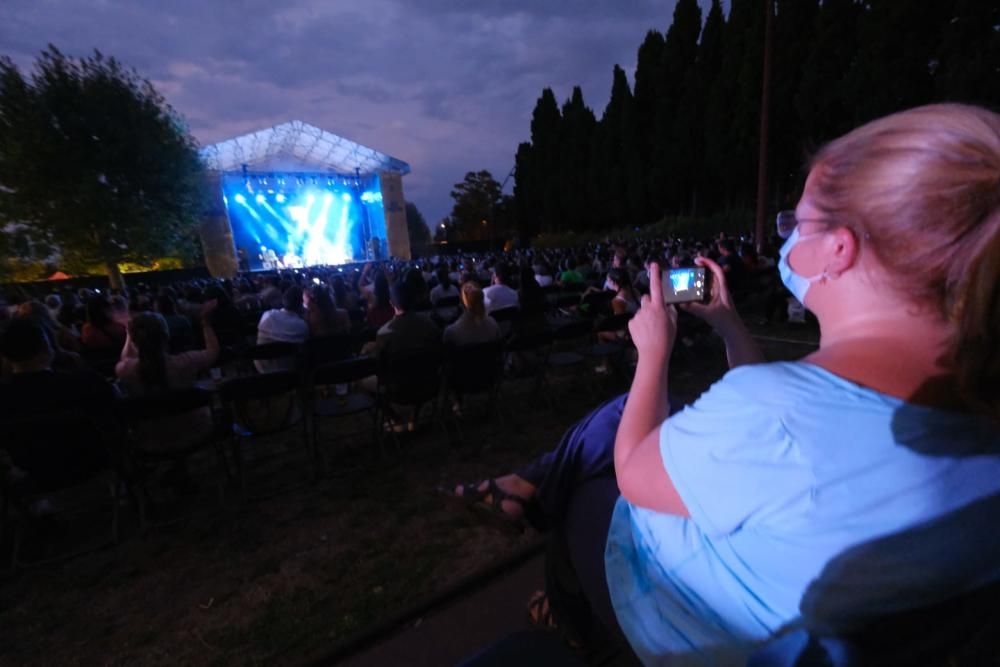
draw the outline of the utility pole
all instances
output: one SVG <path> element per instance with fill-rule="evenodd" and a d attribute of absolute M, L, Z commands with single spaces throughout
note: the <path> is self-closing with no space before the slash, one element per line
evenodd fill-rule
<path fill-rule="evenodd" d="M 774 18 L 774 0 L 764 0 L 765 10 L 765 21 L 763 67 L 760 115 L 759 152 L 755 231 L 755 242 L 758 252 L 763 250 L 764 242 L 765 218 L 767 213 L 768 179 L 769 118 L 773 24 Z"/>

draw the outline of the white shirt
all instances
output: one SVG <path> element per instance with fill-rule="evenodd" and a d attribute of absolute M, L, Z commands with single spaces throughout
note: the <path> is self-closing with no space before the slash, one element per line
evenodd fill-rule
<path fill-rule="evenodd" d="M 507 308 L 519 306 L 519 299 L 516 291 L 505 285 L 497 284 L 483 289 L 485 306 L 488 313 Z"/>
<path fill-rule="evenodd" d="M 448 297 L 454 297 L 459 295 L 458 287 L 454 284 L 451 284 L 446 288 L 439 284 L 434 287 L 430 292 L 429 297 L 431 303 L 435 304 L 443 298 Z"/>
<path fill-rule="evenodd" d="M 535 274 L 535 278 L 540 287 L 544 287 L 552 285 L 554 280 L 551 275 L 543 275 Z"/>
<path fill-rule="evenodd" d="M 309 337 L 308 325 L 304 319 L 298 315 L 284 309 L 267 310 L 262 316 L 258 326 L 257 344 L 276 342 L 293 343 L 302 343 Z M 293 370 L 295 366 L 295 359 L 276 359 L 274 360 L 258 360 L 254 362 L 258 372 L 264 373 L 282 370 Z"/>

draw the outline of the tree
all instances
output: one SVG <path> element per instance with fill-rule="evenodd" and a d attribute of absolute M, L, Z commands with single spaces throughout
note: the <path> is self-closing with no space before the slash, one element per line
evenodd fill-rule
<path fill-rule="evenodd" d="M 146 78 L 99 52 L 78 60 L 67 57 L 50 45 L 40 56 L 28 78 L 7 58 L 0 58 L 0 200 L 0 221 L 22 224 L 39 243 L 58 247 L 63 267 L 78 272 L 100 264 L 106 268 L 113 287 L 122 287 L 119 262 L 146 262 L 165 255 L 193 253 L 195 228 L 205 208 L 205 178 L 196 145 L 180 118 Z"/>
<path fill-rule="evenodd" d="M 560 152 L 556 174 L 560 197 L 557 219 L 564 220 L 571 229 L 594 228 L 597 221 L 594 216 L 588 193 L 587 182 L 592 138 L 596 122 L 593 112 L 585 105 L 581 88 L 574 87 L 571 98 L 567 100 L 562 109 L 562 119 L 560 137 Z"/>
<path fill-rule="evenodd" d="M 408 233 L 411 249 L 415 249 L 420 248 L 430 243 L 432 238 L 425 219 L 414 203 L 410 202 L 406 202 L 405 208 L 407 223 Z"/>
<path fill-rule="evenodd" d="M 414 203 L 410 202 L 406 202 L 405 208 L 409 241 L 411 249 L 417 255 L 421 254 L 421 250 L 432 241 L 431 232 L 424 217 Z"/>
<path fill-rule="evenodd" d="M 455 184 L 450 194 L 455 202 L 450 216 L 449 239 L 454 235 L 459 240 L 485 240 L 492 237 L 496 220 L 496 208 L 501 200 L 501 187 L 489 171 L 483 170 L 478 172 L 467 172 L 463 182 Z"/>

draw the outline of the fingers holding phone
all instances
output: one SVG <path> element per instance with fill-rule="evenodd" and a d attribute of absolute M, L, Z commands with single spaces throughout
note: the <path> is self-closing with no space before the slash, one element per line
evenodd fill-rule
<path fill-rule="evenodd" d="M 727 288 L 724 272 L 720 265 L 708 258 L 698 257 L 695 262 L 703 271 L 707 269 L 710 273 L 707 298 L 702 301 L 693 301 L 680 306 L 686 311 L 704 320 L 716 328 L 728 318 L 737 317 L 736 311 Z"/>
<path fill-rule="evenodd" d="M 664 363 L 668 359 L 676 337 L 676 324 L 677 314 L 673 306 L 664 303 L 663 288 L 659 265 L 653 264 L 650 267 L 650 294 L 642 298 L 641 307 L 629 323 L 629 331 L 638 352 L 640 361 L 646 363 Z"/>

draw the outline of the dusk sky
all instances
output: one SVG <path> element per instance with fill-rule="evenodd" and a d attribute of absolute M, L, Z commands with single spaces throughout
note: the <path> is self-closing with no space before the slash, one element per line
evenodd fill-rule
<path fill-rule="evenodd" d="M 0 9 L 0 51 L 25 69 L 48 42 L 73 56 L 86 55 L 95 48 L 139 69 L 186 119 L 198 140 L 205 145 L 293 119 L 302 120 L 409 162 L 413 172 L 403 180 L 407 198 L 418 206 L 432 226 L 451 211 L 449 190 L 469 170 L 489 169 L 500 182 L 511 171 L 518 142 L 528 140 L 531 111 L 543 87 L 552 87 L 561 103 L 576 85 L 582 85 L 587 104 L 600 116 L 609 96 L 613 64 L 621 64 L 631 77 L 639 44 L 649 28 L 667 29 L 675 0 L 544 1 L 540 0 L 369 0 L 356 2 L 321 0 L 248 1 L 198 0 L 5 0 Z"/>

